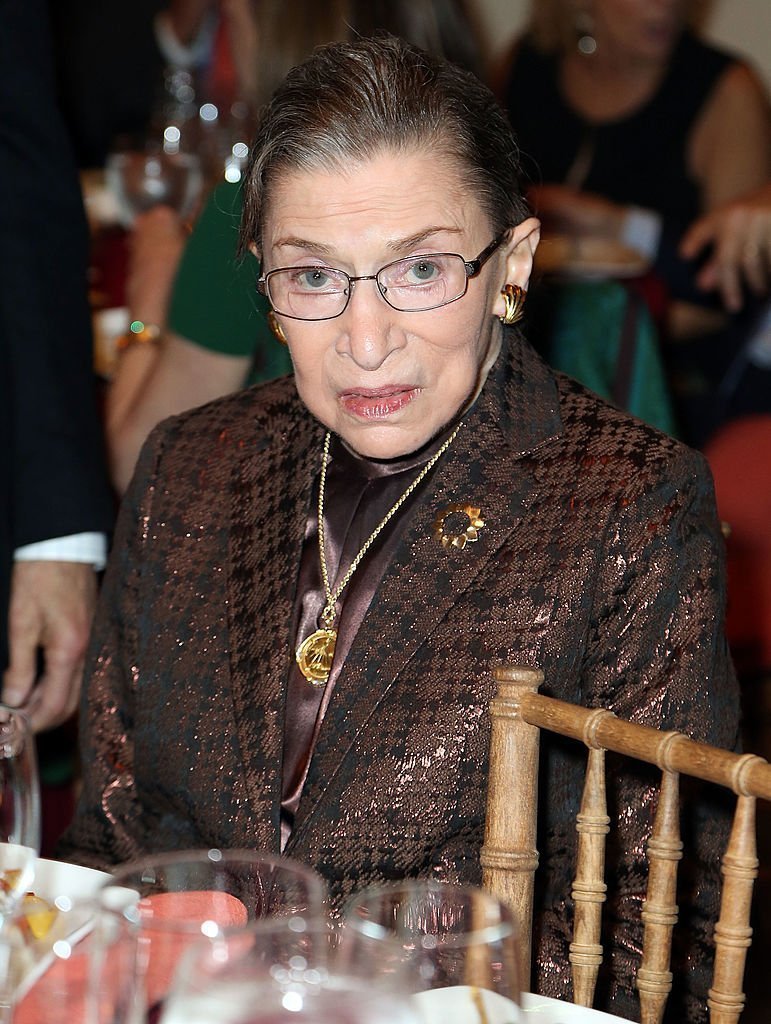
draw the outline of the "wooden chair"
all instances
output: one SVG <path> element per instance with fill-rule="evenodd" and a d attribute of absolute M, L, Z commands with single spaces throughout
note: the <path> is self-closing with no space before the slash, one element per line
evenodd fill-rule
<path fill-rule="evenodd" d="M 617 719 L 612 712 L 569 704 L 537 693 L 544 674 L 529 668 L 506 666 L 495 671 L 499 692 L 491 703 L 492 727 L 486 833 L 481 855 L 484 886 L 514 907 L 522 923 L 522 978 L 530 979 L 534 876 L 539 861 L 536 843 L 537 792 L 540 731 L 544 729 L 583 742 L 589 751 L 583 796 L 577 819 L 578 842 L 576 871 L 572 894 L 575 905 L 573 937 L 569 952 L 575 1003 L 591 1007 L 602 954 L 600 940 L 604 882 L 605 839 L 610 823 L 606 808 L 604 759 L 606 749 L 660 767 L 662 776 L 658 805 L 648 851 L 649 872 L 646 899 L 643 906 L 644 953 L 637 977 L 642 1024 L 660 1024 L 671 987 L 670 957 L 673 929 L 678 917 L 675 901 L 677 866 L 682 854 L 679 824 L 679 775 L 690 776 L 729 788 L 738 796 L 731 834 L 722 862 L 723 885 L 719 920 L 715 929 L 715 960 L 708 1002 L 711 1024 L 737 1024 L 745 1002 L 742 986 L 746 955 L 751 942 L 750 913 L 753 885 L 758 872 L 755 820 L 756 797 L 771 800 L 771 764 L 753 754 L 739 755 L 690 740 L 678 732 L 666 732 Z"/>

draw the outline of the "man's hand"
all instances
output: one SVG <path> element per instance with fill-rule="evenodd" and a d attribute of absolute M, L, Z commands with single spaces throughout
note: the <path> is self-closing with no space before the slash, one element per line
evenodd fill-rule
<path fill-rule="evenodd" d="M 29 712 L 32 726 L 37 731 L 55 726 L 66 720 L 76 708 L 80 690 L 83 662 L 96 600 L 96 575 L 90 564 L 39 560 L 15 562 L 12 574 L 9 619 L 9 667 L 5 673 L 2 696 L 4 701 L 14 706 L 22 706 Z M 43 651 L 43 673 L 37 679 L 38 649 Z"/>

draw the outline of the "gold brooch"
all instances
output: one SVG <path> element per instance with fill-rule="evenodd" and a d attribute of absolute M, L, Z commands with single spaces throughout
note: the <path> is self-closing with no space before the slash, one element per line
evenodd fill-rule
<path fill-rule="evenodd" d="M 452 547 L 462 550 L 468 542 L 476 542 L 479 535 L 478 531 L 485 526 L 485 522 L 480 516 L 481 509 L 470 505 L 456 504 L 448 507 L 438 515 L 433 525 L 433 532 L 445 548 Z M 457 513 L 467 517 L 468 523 L 465 529 L 458 533 L 450 533 L 445 530 L 445 524 L 448 518 Z"/>

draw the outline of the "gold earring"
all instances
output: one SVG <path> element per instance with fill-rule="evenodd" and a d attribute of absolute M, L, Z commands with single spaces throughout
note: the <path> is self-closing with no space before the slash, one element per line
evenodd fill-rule
<path fill-rule="evenodd" d="M 273 334 L 280 343 L 287 345 L 287 339 L 282 327 L 275 314 L 272 310 L 267 313 L 268 324 Z"/>
<path fill-rule="evenodd" d="M 504 298 L 505 306 L 504 314 L 500 318 L 501 322 L 506 325 L 513 325 L 522 319 L 524 315 L 524 307 L 527 295 L 527 291 L 519 286 L 507 283 L 501 293 Z"/>

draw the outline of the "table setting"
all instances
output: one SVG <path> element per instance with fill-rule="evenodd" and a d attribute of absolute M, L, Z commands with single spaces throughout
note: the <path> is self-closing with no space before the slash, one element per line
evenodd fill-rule
<path fill-rule="evenodd" d="M 0 1024 L 289 1024 L 553 1024 L 618 1024 L 619 1018 L 520 990 L 517 924 L 510 909 L 481 888 L 421 880 L 376 884 L 360 889 L 334 914 L 330 914 L 326 886 L 313 869 L 287 858 L 248 850 L 203 849 L 152 854 L 107 871 L 40 858 L 40 797 L 33 736 L 25 713 L 0 705 Z"/>
<path fill-rule="evenodd" d="M 43 859 L 34 860 L 23 885 L 51 909 L 32 934 L 20 897 L 4 923 L 7 1005 L 4 1020 L 19 1024 L 305 1024 L 619 1024 L 619 1017 L 520 990 L 517 926 L 508 908 L 483 889 L 422 880 L 368 886 L 352 896 L 335 918 L 328 914 L 325 885 L 311 869 L 288 859 L 249 851 L 193 850 L 149 856 L 107 872 Z M 0 843 L 0 871 L 18 860 L 14 843 Z"/>

